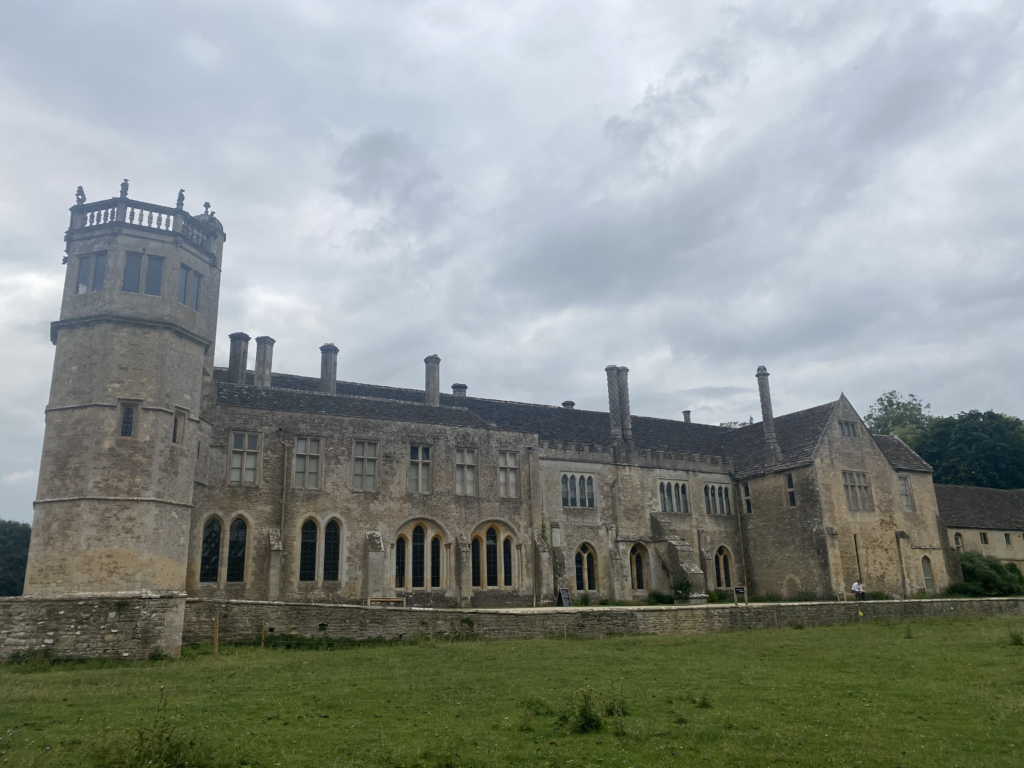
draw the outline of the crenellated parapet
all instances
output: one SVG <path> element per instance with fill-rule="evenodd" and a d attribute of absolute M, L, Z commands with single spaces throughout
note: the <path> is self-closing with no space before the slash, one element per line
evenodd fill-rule
<path fill-rule="evenodd" d="M 728 457 L 648 449 L 638 449 L 631 452 L 629 464 L 646 468 L 685 471 L 713 472 L 727 474 L 734 470 L 733 460 Z M 611 464 L 616 463 L 615 446 L 540 440 L 539 455 L 542 460 L 549 460 Z"/>

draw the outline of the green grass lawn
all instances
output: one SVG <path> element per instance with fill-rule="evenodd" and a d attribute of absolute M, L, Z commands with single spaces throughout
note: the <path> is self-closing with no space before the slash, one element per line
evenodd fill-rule
<path fill-rule="evenodd" d="M 1024 646 L 1011 644 L 1012 632 L 1024 630 L 1022 620 L 977 619 L 858 624 L 831 628 L 748 631 L 715 635 L 620 637 L 602 639 L 366 645 L 335 650 L 295 650 L 224 647 L 215 661 L 209 647 L 187 649 L 179 661 L 0 665 L 0 766 L 178 765 L 329 766 L 724 766 L 1024 766 Z M 165 720 L 160 715 L 161 689 L 167 700 Z"/>

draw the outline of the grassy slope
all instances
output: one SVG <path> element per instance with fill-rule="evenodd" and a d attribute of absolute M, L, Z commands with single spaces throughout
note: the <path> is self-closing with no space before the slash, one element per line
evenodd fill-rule
<path fill-rule="evenodd" d="M 298 651 L 222 648 L 219 661 L 211 658 L 209 648 L 189 651 L 181 661 L 46 667 L 0 665 L 0 765 L 90 765 L 88 752 L 152 720 L 160 686 L 167 687 L 175 724 L 201 743 L 212 761 L 271 766 L 392 765 L 751 766 L 777 765 L 950 766 L 1019 766 L 1024 763 L 1024 647 L 1010 645 L 1010 630 L 1024 628 L 1022 621 L 979 619 L 757 631 L 690 637 L 620 637 L 591 641 L 439 642 L 326 651 Z M 629 715 L 617 721 L 606 716 L 602 732 L 568 735 L 556 716 L 583 686 L 591 686 L 599 703 L 622 691 Z"/>

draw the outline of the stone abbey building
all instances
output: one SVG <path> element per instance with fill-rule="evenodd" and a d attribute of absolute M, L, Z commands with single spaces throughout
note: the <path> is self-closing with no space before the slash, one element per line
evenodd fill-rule
<path fill-rule="evenodd" d="M 631 414 L 627 367 L 607 366 L 608 412 L 474 398 L 461 383 L 441 393 L 440 358 L 426 357 L 424 391 L 338 381 L 336 346 L 320 346 L 321 375 L 317 379 L 273 371 L 274 339 L 231 333 L 228 368 L 213 365 L 225 230 L 211 212 L 190 216 L 181 193 L 175 208 L 131 200 L 125 183 L 118 198 L 72 206 L 61 313 L 50 332 L 56 348 L 25 593 L 36 598 L 82 595 L 189 596 L 299 602 L 363 603 L 370 598 L 404 598 L 411 606 L 468 607 L 552 605 L 562 587 L 575 596 L 630 602 L 687 578 L 695 594 L 742 585 L 754 594 L 831 596 L 848 592 L 854 580 L 896 597 L 936 591 L 959 578 L 959 565 L 938 512 L 930 467 L 897 438 L 872 436 L 846 397 L 795 413 L 774 415 L 766 368 L 757 369 L 763 421 L 733 428 Z"/>

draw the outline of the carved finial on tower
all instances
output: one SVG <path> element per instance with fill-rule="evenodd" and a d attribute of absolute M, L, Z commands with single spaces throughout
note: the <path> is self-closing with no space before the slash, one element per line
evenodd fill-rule
<path fill-rule="evenodd" d="M 120 185 L 120 198 L 128 198 L 129 181 L 126 177 Z"/>
<path fill-rule="evenodd" d="M 769 375 L 765 366 L 758 366 L 756 377 L 758 381 L 759 392 L 763 423 L 765 460 L 766 466 L 771 467 L 777 465 L 782 459 L 781 451 L 776 434 L 773 415 L 773 410 L 768 379 Z"/>
<path fill-rule="evenodd" d="M 210 214 L 210 210 L 209 210 L 211 205 L 208 201 L 204 203 L 205 214 L 208 215 Z"/>
<path fill-rule="evenodd" d="M 183 208 L 185 198 L 184 194 L 185 190 L 180 188 L 177 198 L 176 205 L 177 210 L 182 210 Z"/>
<path fill-rule="evenodd" d="M 76 205 L 83 205 L 86 201 L 86 196 L 83 188 L 80 184 L 77 188 L 75 195 Z"/>

